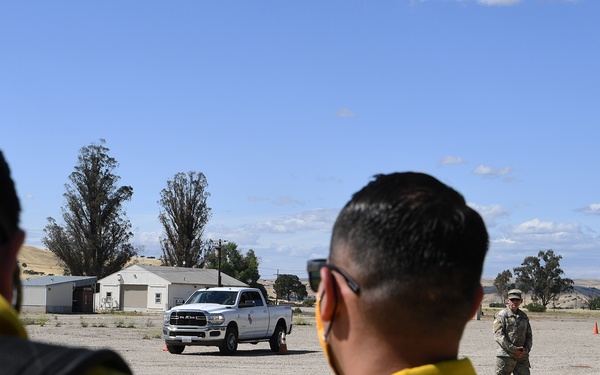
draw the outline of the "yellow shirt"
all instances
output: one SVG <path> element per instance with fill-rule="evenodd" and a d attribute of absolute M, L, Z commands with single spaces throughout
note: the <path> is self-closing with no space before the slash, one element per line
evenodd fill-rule
<path fill-rule="evenodd" d="M 18 314 L 11 304 L 0 294 L 0 335 L 12 336 L 16 336 L 22 338 L 27 338 L 27 332 L 22 324 L 19 319 Z"/>
<path fill-rule="evenodd" d="M 459 360 L 447 361 L 434 364 L 429 364 L 417 367 L 406 369 L 396 372 L 391 375 L 477 375 L 469 359 L 465 358 Z"/>

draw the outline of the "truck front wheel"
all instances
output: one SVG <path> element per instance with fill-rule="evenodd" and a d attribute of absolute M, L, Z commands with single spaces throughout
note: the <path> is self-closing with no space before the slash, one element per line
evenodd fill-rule
<path fill-rule="evenodd" d="M 280 325 L 277 325 L 274 332 L 269 341 L 270 347 L 273 352 L 279 352 L 279 350 L 283 336 L 285 333 L 285 328 L 283 325 L 279 324 Z"/>
<path fill-rule="evenodd" d="M 221 354 L 227 355 L 231 355 L 235 353 L 237 349 L 238 343 L 238 333 L 236 328 L 230 326 L 226 329 L 225 338 L 223 342 L 219 348 Z"/>
<path fill-rule="evenodd" d="M 172 345 L 167 345 L 167 350 L 168 348 L 169 353 L 174 354 L 180 354 L 184 351 L 185 347 L 186 346 L 180 345 L 176 345 L 178 346 Z"/>

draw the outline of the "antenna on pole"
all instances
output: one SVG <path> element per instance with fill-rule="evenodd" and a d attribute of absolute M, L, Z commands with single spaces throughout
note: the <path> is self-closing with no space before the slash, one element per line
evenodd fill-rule
<path fill-rule="evenodd" d="M 275 289 L 276 298 L 275 305 L 278 305 L 278 294 L 276 290 Z M 276 277 L 276 281 L 278 280 L 279 276 L 279 269 L 277 269 Z"/>
<path fill-rule="evenodd" d="M 222 286 L 221 269 L 222 250 L 222 246 L 229 241 L 225 240 L 220 239 L 217 241 L 210 240 L 211 245 L 215 243 L 217 244 L 215 248 L 218 261 L 218 273 L 217 286 L 220 287 Z"/>

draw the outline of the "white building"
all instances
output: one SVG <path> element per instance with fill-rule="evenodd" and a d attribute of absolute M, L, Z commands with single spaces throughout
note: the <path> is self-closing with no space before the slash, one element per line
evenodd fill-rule
<path fill-rule="evenodd" d="M 114 310 L 148 312 L 153 311 L 166 311 L 172 307 L 183 303 L 195 290 L 210 287 L 216 287 L 218 283 L 219 271 L 214 269 L 184 268 L 146 265 L 133 265 L 99 280 L 98 307 L 105 310 Z M 247 286 L 247 285 L 221 272 L 221 286 Z"/>
<path fill-rule="evenodd" d="M 23 312 L 54 313 L 68 313 L 77 312 L 90 313 L 95 311 L 94 300 L 94 294 L 96 287 L 96 277 L 80 276 L 43 276 L 45 277 L 30 278 L 22 280 L 22 300 L 21 307 Z"/>

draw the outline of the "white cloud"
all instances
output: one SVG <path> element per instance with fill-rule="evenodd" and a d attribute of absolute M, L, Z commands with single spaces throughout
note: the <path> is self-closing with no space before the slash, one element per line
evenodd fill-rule
<path fill-rule="evenodd" d="M 496 220 L 501 217 L 508 216 L 510 215 L 510 212 L 499 205 L 492 205 L 486 206 L 469 203 L 469 206 L 479 213 L 485 221 L 487 227 L 496 227 Z"/>
<path fill-rule="evenodd" d="M 581 212 L 587 215 L 600 215 L 600 203 L 593 203 L 581 208 L 576 210 L 576 211 Z"/>
<path fill-rule="evenodd" d="M 134 235 L 132 242 L 136 246 L 141 247 L 141 255 L 152 255 L 159 256 L 161 251 L 160 246 L 160 238 L 162 234 L 161 229 L 156 231 L 133 231 Z"/>
<path fill-rule="evenodd" d="M 354 117 L 355 115 L 355 114 L 351 109 L 347 108 L 342 108 L 336 111 L 336 116 L 341 117 Z"/>
<path fill-rule="evenodd" d="M 220 238 L 229 240 L 238 243 L 239 246 L 258 243 L 263 238 L 287 234 L 298 235 L 301 233 L 317 233 L 320 235 L 330 232 L 332 228 L 339 211 L 332 209 L 315 209 L 305 211 L 292 215 L 275 218 L 259 221 L 249 224 L 236 226 L 220 225 L 208 225 L 206 235 L 209 238 Z"/>
<path fill-rule="evenodd" d="M 463 158 L 454 156 L 445 156 L 440 160 L 440 164 L 445 164 L 443 165 L 450 164 L 465 164 L 466 162 Z"/>
<path fill-rule="evenodd" d="M 472 173 L 480 175 L 482 175 L 490 177 L 495 177 L 508 175 L 512 173 L 512 168 L 510 167 L 506 167 L 498 169 L 496 169 L 492 167 L 484 165 L 480 165 L 472 171 Z"/>
<path fill-rule="evenodd" d="M 261 232 L 276 233 L 295 233 L 300 231 L 313 230 L 321 232 L 327 232 L 331 230 L 336 217 L 337 217 L 338 211 L 329 209 L 316 209 L 298 213 L 292 216 L 289 216 L 254 224 L 249 229 Z"/>
<path fill-rule="evenodd" d="M 517 4 L 521 2 L 521 0 L 477 0 L 478 3 L 483 5 L 492 6 L 506 6 L 513 5 Z"/>
<path fill-rule="evenodd" d="M 260 234 L 261 233 L 249 230 L 245 227 L 230 227 L 222 225 L 211 226 L 207 229 L 206 238 L 213 239 L 225 239 L 229 241 L 234 242 L 242 248 L 246 250 L 252 248 L 258 244 L 260 238 Z"/>
<path fill-rule="evenodd" d="M 303 202 L 294 199 L 288 196 L 283 196 L 274 200 L 272 203 L 278 206 L 289 205 L 295 206 L 304 204 L 303 203 Z"/>
<path fill-rule="evenodd" d="M 501 238 L 497 238 L 490 242 L 502 244 L 513 245 L 515 244 L 515 241 L 514 241 L 509 238 L 505 237 L 499 237 Z"/>
<path fill-rule="evenodd" d="M 220 238 L 236 243 L 242 251 L 253 249 L 259 257 L 261 273 L 267 272 L 268 269 L 279 269 L 284 273 L 296 273 L 305 277 L 305 261 L 310 258 L 327 256 L 331 231 L 334 222 L 339 212 L 337 209 L 312 209 L 291 215 L 258 220 L 250 224 L 233 226 L 223 225 L 211 225 L 207 228 L 206 237 L 215 239 Z"/>
<path fill-rule="evenodd" d="M 578 223 L 572 223 L 564 224 L 566 223 L 543 222 L 536 218 L 536 219 L 531 220 L 523 223 L 514 228 L 513 233 L 516 234 L 543 235 L 554 235 L 562 233 L 573 233 L 580 232 L 582 226 Z"/>
<path fill-rule="evenodd" d="M 301 201 L 288 196 L 282 196 L 272 200 L 271 203 L 277 206 L 300 206 L 305 203 Z M 269 198 L 265 196 L 256 196 L 252 195 L 247 197 L 247 200 L 251 202 L 264 202 L 269 200 Z"/>
<path fill-rule="evenodd" d="M 563 223 L 556 222 L 542 221 L 536 218 L 513 227 L 506 227 L 500 228 L 501 234 L 498 238 L 494 238 L 493 242 L 501 248 L 506 250 L 535 251 L 549 249 L 574 250 L 580 250 L 597 249 L 599 246 L 599 239 L 597 233 L 577 222 Z"/>

